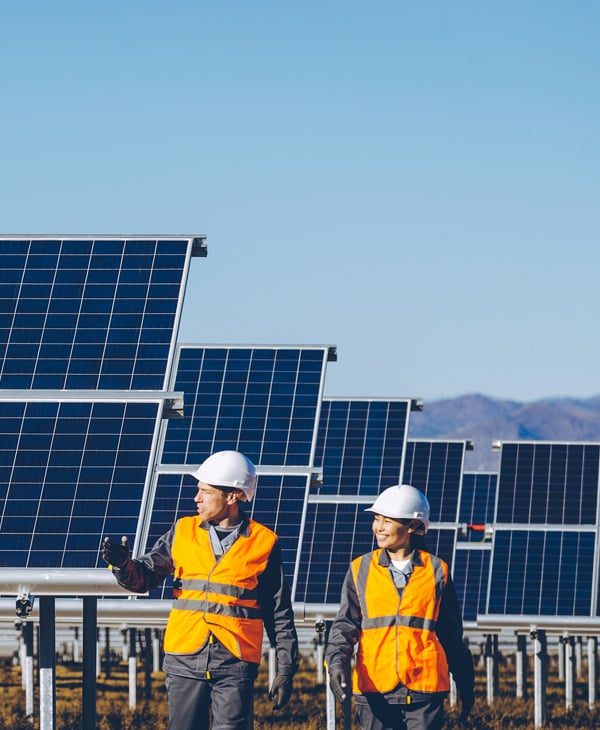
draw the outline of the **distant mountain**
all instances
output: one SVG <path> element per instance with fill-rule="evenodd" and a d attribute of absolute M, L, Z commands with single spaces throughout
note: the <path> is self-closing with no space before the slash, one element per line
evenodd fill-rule
<path fill-rule="evenodd" d="M 491 398 L 483 395 L 473 394 L 455 398 L 424 403 L 423 412 L 413 412 L 410 419 L 409 438 L 453 439 L 467 439 L 473 441 L 474 449 L 465 453 L 465 470 L 488 470 L 497 471 L 499 467 L 499 452 L 491 450 L 492 442 L 496 440 L 521 440 L 585 441 L 600 442 L 600 395 L 588 399 L 554 398 L 525 403 Z"/>

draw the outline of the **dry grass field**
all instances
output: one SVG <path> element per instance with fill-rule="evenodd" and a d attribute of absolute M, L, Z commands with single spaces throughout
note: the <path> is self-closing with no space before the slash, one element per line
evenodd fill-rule
<path fill-rule="evenodd" d="M 97 679 L 97 730 L 165 730 L 167 726 L 167 706 L 163 673 L 152 674 L 150 687 L 146 688 L 143 672 L 139 669 L 138 706 L 134 711 L 128 709 L 128 686 L 127 665 L 123 663 L 113 667 L 109 679 L 102 675 Z M 265 730 L 273 728 L 280 730 L 325 730 L 325 688 L 315 684 L 316 673 L 313 667 L 305 663 L 296 678 L 294 695 L 288 706 L 276 713 L 267 697 L 266 667 L 262 668 L 257 685 L 255 708 L 255 730 Z M 457 721 L 458 709 L 448 708 L 445 729 L 464 727 L 474 729 L 533 730 L 533 699 L 517 700 L 514 695 L 514 677 L 509 668 L 502 668 L 499 695 L 492 708 L 485 701 L 486 682 L 484 671 L 480 667 L 477 672 L 477 701 L 470 720 L 461 727 Z M 564 708 L 564 690 L 550 667 L 547 727 L 556 730 L 573 730 L 577 728 L 600 728 L 600 707 L 592 712 L 588 710 L 586 697 L 587 687 L 585 677 L 577 682 L 575 709 L 568 714 Z M 19 667 L 0 667 L 0 730 L 37 730 L 40 726 L 36 717 L 30 722 L 24 715 L 25 702 Z M 79 730 L 81 725 L 81 668 L 76 666 L 57 665 L 57 727 L 61 730 Z M 144 697 L 148 688 L 150 699 Z M 36 697 L 35 714 L 38 706 Z M 341 718 L 338 727 L 342 727 Z"/>

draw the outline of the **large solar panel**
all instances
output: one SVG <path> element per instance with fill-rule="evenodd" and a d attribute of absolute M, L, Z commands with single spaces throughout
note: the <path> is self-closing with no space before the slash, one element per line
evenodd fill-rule
<path fill-rule="evenodd" d="M 498 487 L 498 504 L 496 518 L 497 523 L 571 525 L 596 524 L 600 457 L 600 445 L 594 443 L 502 442 L 501 460 Z"/>
<path fill-rule="evenodd" d="M 98 567 L 101 538 L 107 534 L 132 536 L 136 534 L 155 437 L 163 412 L 163 400 L 156 398 L 126 403 L 122 400 L 72 401 L 1 401 L 0 408 L 3 436 L 0 446 L 0 566 L 5 567 Z"/>
<path fill-rule="evenodd" d="M 407 442 L 402 482 L 410 484 L 425 493 L 431 505 L 431 522 L 448 522 L 455 523 L 457 519 L 465 450 L 472 447 L 470 442 L 462 440 L 442 441 L 411 440 Z"/>
<path fill-rule="evenodd" d="M 351 559 L 374 548 L 371 529 L 372 515 L 363 511 L 383 488 L 399 483 L 403 463 L 410 412 L 421 405 L 411 399 L 363 399 L 325 398 L 322 404 L 315 463 L 322 468 L 323 482 L 311 490 L 302 545 L 296 593 L 296 600 L 307 603 L 338 604 L 343 580 Z"/>
<path fill-rule="evenodd" d="M 165 387 L 167 367 L 174 345 L 190 256 L 204 254 L 202 238 L 113 239 L 103 238 L 0 238 L 0 389 L 161 389 Z"/>
<path fill-rule="evenodd" d="M 268 465 L 308 467 L 313 465 L 316 429 L 327 362 L 335 358 L 335 349 L 330 347 L 204 346 L 182 345 L 177 348 L 176 376 L 172 384 L 175 389 L 184 393 L 186 408 L 183 418 L 168 424 L 161 460 L 163 464 L 199 464 L 213 452 L 225 449 L 241 450 L 257 465 Z"/>
<path fill-rule="evenodd" d="M 585 616 L 591 613 L 592 586 L 595 567 L 595 531 L 551 530 L 511 530 L 497 529 L 494 538 L 493 561 L 487 613 L 500 614 L 567 616 Z"/>

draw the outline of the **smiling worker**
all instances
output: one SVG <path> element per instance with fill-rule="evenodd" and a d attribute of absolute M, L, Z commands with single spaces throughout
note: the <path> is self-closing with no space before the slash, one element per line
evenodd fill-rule
<path fill-rule="evenodd" d="M 262 654 L 263 628 L 276 650 L 277 673 L 269 694 L 277 709 L 288 703 L 291 694 L 297 663 L 298 643 L 289 588 L 284 574 L 277 534 L 249 517 L 241 505 L 252 500 L 256 490 L 256 473 L 253 463 L 238 451 L 221 451 L 213 454 L 192 474 L 198 482 L 195 498 L 197 516 L 183 517 L 157 541 L 149 553 L 131 560 L 126 539 L 119 543 L 106 537 L 102 557 L 112 568 L 119 584 L 134 592 L 146 592 L 160 585 L 168 575 L 173 574 L 174 599 L 164 638 L 166 683 L 169 707 L 169 730 L 246 730 L 252 714 L 254 684 Z"/>
<path fill-rule="evenodd" d="M 358 721 L 362 730 L 440 730 L 444 717 L 444 699 L 450 687 L 449 670 L 453 675 L 461 698 L 462 708 L 461 719 L 466 719 L 473 705 L 474 671 L 472 657 L 463 640 L 462 619 L 448 566 L 442 559 L 429 553 L 423 536 L 429 527 L 430 505 L 424 494 L 410 485 L 400 484 L 385 489 L 367 511 L 374 513 L 372 528 L 378 548 L 353 560 L 342 587 L 340 607 L 329 634 L 326 655 L 331 690 L 341 703 L 349 696 L 351 682 Z M 351 661 L 357 644 L 354 670 L 350 681 Z"/>

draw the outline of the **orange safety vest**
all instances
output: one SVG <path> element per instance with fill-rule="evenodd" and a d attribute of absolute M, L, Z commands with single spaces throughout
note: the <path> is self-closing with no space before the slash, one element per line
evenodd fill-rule
<path fill-rule="evenodd" d="M 164 648 L 167 653 L 187 654 L 196 652 L 203 646 L 211 633 L 235 656 L 246 661 L 259 663 L 261 659 L 263 632 L 262 615 L 257 592 L 258 578 L 265 569 L 277 537 L 273 531 L 250 519 L 248 534 L 239 536 L 219 560 L 215 559 L 210 542 L 209 531 L 200 527 L 198 517 L 182 517 L 176 525 L 172 549 L 175 579 L 180 587 L 174 591 L 175 597 L 165 633 Z"/>
<path fill-rule="evenodd" d="M 362 613 L 362 626 L 353 676 L 353 692 L 390 692 L 400 683 L 417 692 L 441 692 L 450 690 L 447 660 L 444 650 L 435 632 L 442 592 L 448 578 L 448 566 L 443 560 L 424 551 L 418 551 L 421 560 L 413 560 L 413 571 L 401 597 L 395 586 L 388 566 L 378 563 L 382 550 L 378 549 L 352 561 L 352 571 Z"/>

